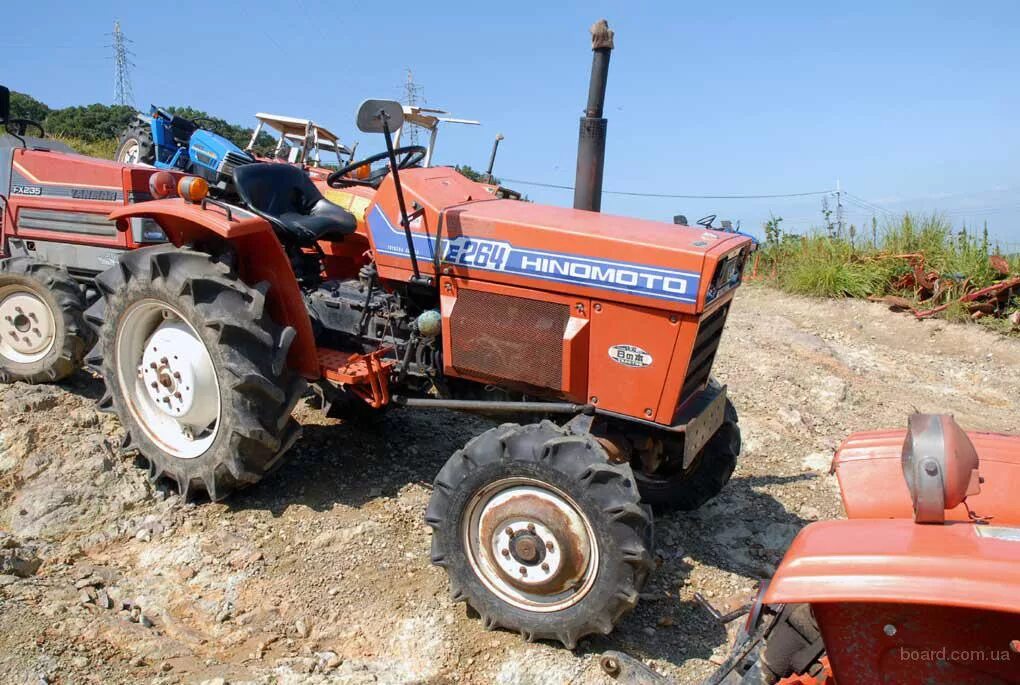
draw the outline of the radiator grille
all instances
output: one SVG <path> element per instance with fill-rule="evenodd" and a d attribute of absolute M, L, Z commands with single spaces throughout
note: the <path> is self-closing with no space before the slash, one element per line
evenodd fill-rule
<path fill-rule="evenodd" d="M 451 314 L 451 331 L 452 365 L 458 372 L 496 381 L 510 381 L 536 387 L 562 390 L 562 352 L 563 338 L 570 316 L 569 305 L 472 290 L 461 289 Z"/>
<path fill-rule="evenodd" d="M 730 304 L 727 303 L 702 319 L 699 324 L 699 330 L 691 354 L 691 358 L 680 397 L 681 405 L 708 380 L 724 327 Z"/>

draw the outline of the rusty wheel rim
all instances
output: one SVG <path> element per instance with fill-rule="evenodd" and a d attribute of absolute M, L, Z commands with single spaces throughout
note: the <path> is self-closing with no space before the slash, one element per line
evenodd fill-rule
<path fill-rule="evenodd" d="M 474 494 L 467 506 L 462 528 L 464 545 L 470 565 L 475 574 L 490 591 L 509 604 L 529 611 L 548 612 L 562 610 L 582 600 L 592 588 L 597 573 L 599 553 L 598 544 L 590 522 L 575 501 L 561 490 L 540 480 L 516 477 L 499 480 L 489 484 Z"/>

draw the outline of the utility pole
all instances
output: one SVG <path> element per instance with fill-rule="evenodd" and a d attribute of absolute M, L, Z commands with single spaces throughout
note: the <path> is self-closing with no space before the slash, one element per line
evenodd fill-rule
<path fill-rule="evenodd" d="M 135 55 L 126 45 L 133 42 L 123 34 L 119 21 L 115 21 L 113 34 L 108 34 L 113 36 L 113 44 L 106 47 L 113 48 L 115 65 L 115 104 L 133 106 L 134 98 L 129 69 L 135 65 L 129 58 Z"/>
<path fill-rule="evenodd" d="M 842 237 L 844 234 L 844 217 L 843 206 L 841 200 L 841 191 L 839 178 L 836 181 L 836 214 L 837 236 Z"/>
<path fill-rule="evenodd" d="M 407 67 L 406 74 L 406 80 L 403 87 L 405 104 L 410 107 L 420 106 L 425 104 L 424 89 L 421 85 L 415 83 L 411 69 Z M 409 123 L 405 123 L 401 138 L 405 140 L 407 145 L 419 145 L 419 134 L 418 126 Z"/>

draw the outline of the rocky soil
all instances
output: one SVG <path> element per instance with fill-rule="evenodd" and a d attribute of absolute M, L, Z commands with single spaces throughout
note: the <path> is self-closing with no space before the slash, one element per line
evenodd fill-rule
<path fill-rule="evenodd" d="M 452 413 L 396 411 L 356 425 L 330 420 L 303 406 L 299 412 L 305 436 L 275 476 L 222 504 L 183 504 L 173 491 L 154 487 L 130 457 L 118 456 L 119 424 L 92 407 L 102 385 L 84 372 L 60 387 L 0 386 L 0 683 L 26 683 L 605 683 L 596 659 L 604 649 L 621 649 L 688 684 L 699 681 L 728 650 L 728 633 L 693 598 L 698 590 L 722 611 L 738 605 L 772 572 L 793 535 L 808 522 L 842 515 L 835 481 L 826 473 L 833 449 L 852 430 L 903 425 L 909 411 L 952 411 L 966 428 L 1020 432 L 1020 343 L 971 326 L 914 320 L 869 303 L 808 300 L 747 286 L 737 298 L 715 369 L 740 411 L 745 447 L 738 473 L 722 495 L 697 513 L 660 516 L 656 522 L 658 567 L 638 607 L 609 638 L 586 639 L 575 652 L 546 644 L 525 644 L 514 634 L 486 631 L 448 598 L 445 574 L 427 564 L 430 534 L 422 519 L 432 478 L 448 455 L 489 423 Z"/>

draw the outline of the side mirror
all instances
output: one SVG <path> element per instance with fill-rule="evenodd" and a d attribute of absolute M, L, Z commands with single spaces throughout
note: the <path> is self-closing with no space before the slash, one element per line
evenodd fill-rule
<path fill-rule="evenodd" d="M 359 130 L 366 133 L 384 133 L 384 122 L 391 133 L 402 127 L 404 119 L 402 105 L 396 101 L 386 100 L 369 99 L 364 101 L 359 108 L 356 121 Z"/>
<path fill-rule="evenodd" d="M 4 86 L 0 86 L 0 124 L 3 124 L 7 122 L 10 116 L 10 92 L 8 88 Z"/>

